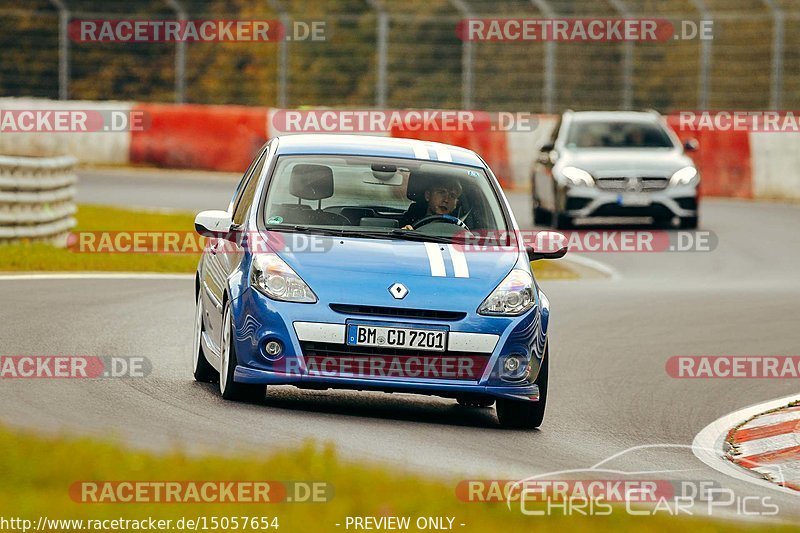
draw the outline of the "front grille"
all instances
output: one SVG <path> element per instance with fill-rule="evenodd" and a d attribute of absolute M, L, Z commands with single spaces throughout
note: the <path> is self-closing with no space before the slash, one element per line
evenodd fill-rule
<path fill-rule="evenodd" d="M 489 359 L 489 355 L 466 352 L 432 352 L 393 348 L 351 346 L 342 344 L 300 341 L 301 348 L 309 374 L 330 377 L 352 377 L 377 379 L 384 378 L 443 379 L 477 381 L 483 374 Z"/>
<path fill-rule="evenodd" d="M 460 312 L 401 308 L 358 305 L 336 304 L 330 304 L 330 308 L 337 312 L 350 315 L 363 315 L 387 317 L 409 318 L 452 321 L 463 320 L 466 316 L 466 312 Z"/>
<path fill-rule="evenodd" d="M 663 190 L 668 186 L 669 178 L 656 176 L 646 176 L 642 177 L 604 177 L 596 179 L 596 183 L 599 188 L 604 190 L 622 192 L 629 192 Z"/>

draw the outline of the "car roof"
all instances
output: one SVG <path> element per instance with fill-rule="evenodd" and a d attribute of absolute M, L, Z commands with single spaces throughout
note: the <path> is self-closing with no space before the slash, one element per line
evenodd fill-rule
<path fill-rule="evenodd" d="M 351 155 L 385 157 L 449 162 L 484 168 L 484 163 L 474 151 L 451 145 L 413 139 L 361 135 L 320 134 L 298 134 L 278 136 L 277 155 Z"/>
<path fill-rule="evenodd" d="M 612 121 L 649 122 L 651 123 L 661 121 L 661 115 L 655 112 L 650 112 L 644 111 L 640 112 L 634 111 L 583 111 L 579 112 L 567 112 L 573 120 Z"/>

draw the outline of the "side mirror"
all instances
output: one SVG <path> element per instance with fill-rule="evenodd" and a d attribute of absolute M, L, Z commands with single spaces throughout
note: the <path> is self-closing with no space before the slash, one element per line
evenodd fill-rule
<path fill-rule="evenodd" d="M 554 164 L 556 159 L 554 156 L 555 145 L 551 143 L 548 143 L 543 145 L 540 149 L 539 154 L 537 159 L 542 165 Z"/>
<path fill-rule="evenodd" d="M 558 259 L 564 257 L 568 251 L 568 244 L 567 237 L 561 233 L 549 231 L 543 231 L 536 233 L 534 246 L 526 246 L 526 251 L 530 261 L 534 261 L 542 259 Z"/>
<path fill-rule="evenodd" d="M 688 139 L 685 141 L 683 146 L 685 151 L 689 152 L 693 152 L 699 149 L 699 143 L 696 139 L 692 138 L 693 139 Z"/>
<path fill-rule="evenodd" d="M 219 238 L 226 238 L 230 232 L 233 225 L 231 215 L 226 211 L 214 210 L 200 212 L 195 219 L 195 228 L 196 232 L 206 237 Z"/>

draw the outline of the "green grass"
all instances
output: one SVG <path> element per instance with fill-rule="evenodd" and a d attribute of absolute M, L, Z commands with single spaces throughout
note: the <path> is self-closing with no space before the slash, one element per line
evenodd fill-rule
<path fill-rule="evenodd" d="M 192 273 L 197 265 L 200 255 L 183 253 L 89 253 L 57 248 L 40 242 L 0 246 L 0 271 L 24 272 L 49 271 L 114 271 Z M 189 213 L 173 214 L 137 211 L 101 206 L 79 205 L 77 216 L 77 224 L 72 233 L 105 231 L 112 232 L 177 232 L 190 233 L 194 231 L 194 215 Z"/>
<path fill-rule="evenodd" d="M 135 253 L 81 252 L 69 249 L 61 249 L 42 243 L 23 243 L 0 246 L 0 272 L 44 272 L 85 271 L 191 273 L 195 271 L 200 255 L 195 253 Z M 79 205 L 77 216 L 77 224 L 72 233 L 89 232 L 179 232 L 182 240 L 186 234 L 192 235 L 194 230 L 194 215 L 190 213 L 166 213 L 135 211 L 105 206 Z M 538 261 L 531 264 L 538 280 L 554 280 L 575 279 L 579 277 L 576 273 L 554 261 Z M 101 243 L 99 235 L 94 242 L 97 246 Z"/>
<path fill-rule="evenodd" d="M 331 448 L 308 443 L 290 451 L 276 452 L 266 442 L 260 454 L 240 458 L 190 457 L 179 451 L 161 455 L 129 450 L 117 444 L 63 437 L 44 437 L 0 427 L 0 516 L 31 519 L 35 524 L 39 517 L 72 519 L 155 518 L 170 519 L 204 516 L 259 516 L 278 517 L 281 531 L 343 531 L 346 516 L 455 516 L 455 531 L 473 532 L 499 531 L 508 532 L 541 530 L 605 532 L 686 530 L 698 533 L 724 530 L 747 531 L 755 527 L 733 522 L 717 522 L 706 519 L 661 516 L 632 517 L 620 509 L 606 517 L 525 516 L 516 508 L 508 509 L 504 503 L 464 503 L 455 497 L 456 478 L 452 482 L 438 481 L 373 466 L 343 462 Z M 326 503 L 214 504 L 77 503 L 70 498 L 69 489 L 74 482 L 105 480 L 167 481 L 240 480 L 316 481 L 328 483 L 333 497 Z M 459 445 L 454 442 L 454 454 Z"/>

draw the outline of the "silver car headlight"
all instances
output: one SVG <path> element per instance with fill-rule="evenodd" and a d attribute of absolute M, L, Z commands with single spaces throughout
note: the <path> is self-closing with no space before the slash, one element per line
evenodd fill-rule
<path fill-rule="evenodd" d="M 520 315 L 532 308 L 535 303 L 533 288 L 533 278 L 526 270 L 514 269 L 505 278 L 483 302 L 478 310 L 478 314 L 498 316 L 515 316 Z"/>
<path fill-rule="evenodd" d="M 569 181 L 571 185 L 578 186 L 587 186 L 591 187 L 595 185 L 594 179 L 590 173 L 582 169 L 572 166 L 564 167 L 561 172 L 564 177 Z"/>
<path fill-rule="evenodd" d="M 293 269 L 276 254 L 272 253 L 255 254 L 252 263 L 250 282 L 255 289 L 272 299 L 281 301 L 301 303 L 315 303 L 319 300 L 311 289 Z"/>
<path fill-rule="evenodd" d="M 697 169 L 693 166 L 688 166 L 680 169 L 673 174 L 670 179 L 670 185 L 695 185 L 699 180 L 699 175 Z"/>

